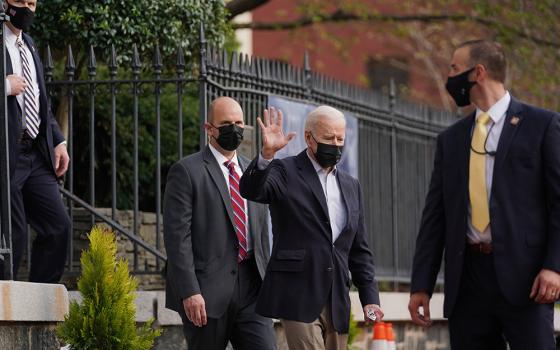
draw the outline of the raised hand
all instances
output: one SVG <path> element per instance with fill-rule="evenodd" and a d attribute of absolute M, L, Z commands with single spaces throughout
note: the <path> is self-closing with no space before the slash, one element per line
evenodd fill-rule
<path fill-rule="evenodd" d="M 288 144 L 295 136 L 295 132 L 291 132 L 285 135 L 282 128 L 283 116 L 281 111 L 272 107 L 269 109 L 264 109 L 264 122 L 258 116 L 257 121 L 260 126 L 263 144 L 262 151 L 262 156 L 266 159 L 272 159 L 276 153 Z"/>

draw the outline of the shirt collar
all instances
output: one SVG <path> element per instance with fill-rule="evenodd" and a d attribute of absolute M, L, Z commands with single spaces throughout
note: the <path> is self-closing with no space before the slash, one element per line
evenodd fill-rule
<path fill-rule="evenodd" d="M 16 41 L 18 37 L 8 26 L 4 24 L 4 36 L 6 44 L 14 46 L 16 45 Z"/>
<path fill-rule="evenodd" d="M 311 150 L 308 148 L 306 152 L 307 155 L 310 160 L 311 161 L 314 168 L 317 173 L 325 172 L 326 174 L 326 170 L 322 168 L 319 164 L 311 155 Z M 333 167 L 332 174 L 335 175 L 336 175 L 337 166 L 336 165 Z"/>
<path fill-rule="evenodd" d="M 495 124 L 499 122 L 506 114 L 511 100 L 511 96 L 507 90 L 503 97 L 501 98 L 486 112 L 490 117 Z M 484 113 L 482 110 L 477 107 L 476 112 L 476 116 L 477 118 Z"/>
<path fill-rule="evenodd" d="M 220 166 L 224 166 L 224 163 L 230 160 L 216 149 L 213 145 L 209 143 L 208 145 L 212 153 Z M 237 167 L 239 167 L 238 158 L 236 152 L 235 152 L 233 157 L 231 160 L 235 165 Z"/>

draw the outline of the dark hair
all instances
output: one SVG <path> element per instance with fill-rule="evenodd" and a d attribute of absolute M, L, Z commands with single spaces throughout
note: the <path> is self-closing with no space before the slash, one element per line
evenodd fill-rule
<path fill-rule="evenodd" d="M 506 78 L 507 64 L 505 54 L 502 47 L 499 43 L 487 40 L 472 40 L 463 43 L 458 46 L 457 49 L 465 47 L 469 48 L 469 62 L 471 66 L 478 64 L 484 65 L 488 72 L 490 77 L 495 80 L 504 83 Z"/>

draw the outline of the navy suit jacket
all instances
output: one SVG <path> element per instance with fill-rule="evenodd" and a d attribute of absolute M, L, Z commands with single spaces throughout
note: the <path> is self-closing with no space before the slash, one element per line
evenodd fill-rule
<path fill-rule="evenodd" d="M 349 290 L 350 286 L 350 271 L 353 282 L 357 286 L 362 304 L 379 304 L 378 289 L 374 274 L 373 254 L 368 248 L 360 186 L 358 181 L 338 168 L 336 174 L 347 211 L 347 225 L 333 245 L 326 200 L 317 174 L 305 150 L 298 156 L 275 160 L 264 170 L 257 169 L 258 157 L 254 159 L 241 178 L 240 186 L 241 194 L 248 199 L 270 204 L 273 234 L 273 248 L 256 307 L 257 312 L 264 316 L 306 322 L 311 322 L 318 318 L 331 293 L 331 309 L 335 329 L 344 333 L 348 332 L 350 308 Z"/>
<path fill-rule="evenodd" d="M 489 204 L 494 263 L 501 292 L 508 302 L 521 306 L 530 303 L 529 295 L 532 284 L 539 271 L 544 268 L 560 272 L 560 116 L 556 113 L 525 104 L 512 98 L 497 149 Z M 424 291 L 432 294 L 443 254 L 445 263 L 445 292 L 444 313 L 447 318 L 452 314 L 459 292 L 465 252 L 469 201 L 468 182 L 471 132 L 475 117 L 474 113 L 450 127 L 438 136 L 434 167 L 416 245 L 412 277 L 412 292 Z"/>
<path fill-rule="evenodd" d="M 41 121 L 38 138 L 38 149 L 52 167 L 54 173 L 55 167 L 54 147 L 64 141 L 64 138 L 48 103 L 43 67 L 36 47 L 31 37 L 23 32 L 22 38 L 31 52 L 36 69 L 37 81 L 40 92 L 39 101 L 40 105 L 39 110 L 39 114 Z M 22 111 L 17 101 L 16 96 L 7 96 L 8 123 L 9 160 L 10 166 L 10 174 L 13 175 L 19 155 L 20 149 L 18 141 L 23 133 L 21 122 L 22 118 Z M 6 49 L 6 75 L 14 74 L 10 56 Z"/>

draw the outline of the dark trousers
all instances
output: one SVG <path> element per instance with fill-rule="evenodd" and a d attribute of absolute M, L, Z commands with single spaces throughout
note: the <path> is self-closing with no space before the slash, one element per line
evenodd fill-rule
<path fill-rule="evenodd" d="M 183 322 L 185 335 L 189 350 L 224 350 L 230 340 L 235 350 L 271 350 L 276 349 L 276 341 L 272 321 L 255 313 L 256 300 L 261 284 L 261 280 L 253 257 L 245 262 L 240 263 L 233 295 L 227 310 L 221 318 L 208 318 L 207 326 L 199 327 L 194 326 L 186 317 L 184 312 L 180 312 Z"/>
<path fill-rule="evenodd" d="M 471 349 L 484 350 L 495 350 L 506 349 L 506 340 L 512 350 L 525 350 L 529 349 L 548 350 L 555 350 L 555 344 L 553 321 L 553 305 L 531 303 L 525 306 L 516 306 L 507 302 L 501 293 L 497 280 L 492 254 L 481 254 L 470 252 L 466 253 L 460 292 L 457 303 L 449 320 L 449 326 L 451 346 L 453 350 Z"/>
<path fill-rule="evenodd" d="M 14 279 L 16 278 L 18 270 L 28 238 L 27 223 L 36 231 L 37 235 L 32 244 L 29 278 L 30 282 L 53 283 L 59 282 L 64 270 L 70 223 L 69 218 L 66 212 L 52 167 L 38 150 L 34 141 L 22 145 L 16 168 L 11 178 L 11 204 L 13 263 Z"/>

